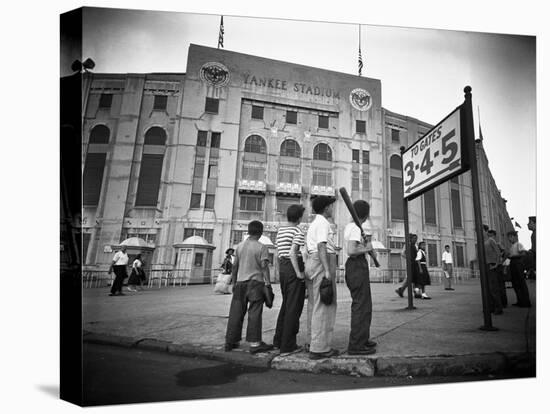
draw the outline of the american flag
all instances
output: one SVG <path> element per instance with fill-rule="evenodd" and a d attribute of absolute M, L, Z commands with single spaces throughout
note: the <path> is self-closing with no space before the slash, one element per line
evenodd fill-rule
<path fill-rule="evenodd" d="M 218 44 L 218 48 L 223 48 L 223 43 L 224 29 L 223 20 L 223 16 L 222 14 L 221 19 L 219 33 Z"/>

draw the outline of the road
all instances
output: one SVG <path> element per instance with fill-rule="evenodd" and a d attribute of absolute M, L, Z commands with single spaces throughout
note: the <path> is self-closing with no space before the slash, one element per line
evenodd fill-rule
<path fill-rule="evenodd" d="M 338 375 L 301 373 L 280 371 L 264 368 L 248 367 L 204 359 L 182 357 L 164 353 L 128 348 L 91 344 L 84 344 L 84 377 L 85 405 L 100 405 L 217 398 L 292 393 L 314 392 L 372 388 L 471 381 L 478 381 L 509 378 L 505 376 L 415 377 L 417 378 L 357 377 Z"/>

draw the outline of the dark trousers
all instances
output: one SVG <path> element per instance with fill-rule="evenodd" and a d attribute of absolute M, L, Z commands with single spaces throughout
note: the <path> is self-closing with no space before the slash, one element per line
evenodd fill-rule
<path fill-rule="evenodd" d="M 233 294 L 229 313 L 229 317 L 226 334 L 226 344 L 234 344 L 238 342 L 242 339 L 242 327 L 245 315 L 248 311 L 248 322 L 246 336 L 246 341 L 251 342 L 260 342 L 262 337 L 262 315 L 264 299 L 264 283 L 254 280 L 248 280 L 250 281 L 236 282 L 233 288 Z"/>
<path fill-rule="evenodd" d="M 523 271 L 524 270 L 521 258 L 511 258 L 510 267 L 512 286 L 516 294 L 517 300 L 517 304 L 520 306 L 524 306 L 526 307 L 531 306 L 528 289 Z"/>
<path fill-rule="evenodd" d="M 346 284 L 350 291 L 352 300 L 351 309 L 351 328 L 349 340 L 348 350 L 360 350 L 365 348 L 370 337 L 370 329 L 372 317 L 372 303 L 368 263 L 363 255 L 356 257 L 349 257 L 345 265 L 345 276 Z"/>
<path fill-rule="evenodd" d="M 487 266 L 488 283 L 489 291 L 489 308 L 491 312 L 502 312 L 502 306 L 501 287 L 499 281 L 499 277 L 498 273 L 497 268 L 493 269 L 489 269 L 489 266 Z"/>
<path fill-rule="evenodd" d="M 497 269 L 498 277 L 498 281 L 501 299 L 502 307 L 507 307 L 508 302 L 507 299 L 506 286 L 504 277 L 503 268 L 500 264 Z"/>
<path fill-rule="evenodd" d="M 113 271 L 115 274 L 115 278 L 112 285 L 111 289 L 111 293 L 113 294 L 118 293 L 116 292 L 121 293 L 124 279 L 128 277 L 127 276 L 126 265 L 114 265 L 113 267 Z"/>
<path fill-rule="evenodd" d="M 279 273 L 282 302 L 277 321 L 275 334 L 273 340 L 274 346 L 279 347 L 281 352 L 291 352 L 297 347 L 296 338 L 299 331 L 299 324 L 304 304 L 305 292 L 305 285 L 304 280 L 298 278 L 289 258 L 281 258 L 279 261 Z"/>

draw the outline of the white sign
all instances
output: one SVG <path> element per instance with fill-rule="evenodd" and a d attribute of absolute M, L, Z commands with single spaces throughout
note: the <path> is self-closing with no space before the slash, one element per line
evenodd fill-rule
<path fill-rule="evenodd" d="M 462 169 L 462 158 L 460 120 L 460 106 L 439 124 L 433 128 L 425 135 L 403 153 L 403 190 L 404 198 L 409 198 L 421 192 L 428 187 L 443 181 L 451 175 Z"/>

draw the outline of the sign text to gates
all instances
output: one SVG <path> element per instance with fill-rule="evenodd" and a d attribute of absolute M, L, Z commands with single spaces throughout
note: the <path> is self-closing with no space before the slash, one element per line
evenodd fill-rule
<path fill-rule="evenodd" d="M 461 134 L 461 107 L 458 108 L 405 151 L 402 156 L 403 166 L 403 186 L 404 198 L 410 199 L 422 193 L 453 176 L 465 169 L 463 157 Z"/>

